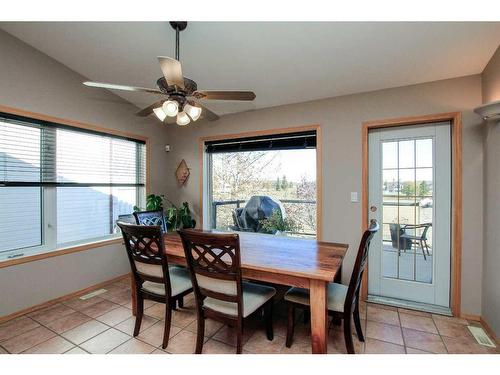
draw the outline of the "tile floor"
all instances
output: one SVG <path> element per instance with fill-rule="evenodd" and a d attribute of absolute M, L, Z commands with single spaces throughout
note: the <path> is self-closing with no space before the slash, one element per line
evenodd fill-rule
<path fill-rule="evenodd" d="M 193 297 L 188 297 L 185 302 L 185 308 L 175 311 L 173 315 L 170 344 L 165 351 L 161 349 L 164 308 L 162 304 L 147 302 L 140 334 L 134 339 L 132 333 L 135 319 L 131 312 L 129 280 L 125 279 L 105 286 L 107 292 L 86 300 L 75 298 L 0 324 L 0 353 L 53 353 L 76 354 L 99 353 L 124 354 L 176 354 L 193 352 L 196 338 L 196 317 Z M 371 304 L 361 306 L 362 324 L 366 339 L 364 344 L 354 336 L 356 353 L 393 353 L 397 354 L 438 353 L 500 353 L 499 348 L 493 349 L 477 344 L 467 328 L 468 324 L 475 325 L 479 323 L 460 319 Z M 291 348 L 285 348 L 286 323 L 284 304 L 279 302 L 275 309 L 275 339 L 271 342 L 267 340 L 262 322 L 258 318 L 248 321 L 244 335 L 244 353 L 289 353 L 294 354 L 311 353 L 309 327 L 299 315 L 293 344 Z M 230 328 L 209 319 L 206 325 L 204 353 L 235 353 L 235 336 Z M 341 327 L 332 325 L 329 331 L 328 353 L 346 353 Z"/>

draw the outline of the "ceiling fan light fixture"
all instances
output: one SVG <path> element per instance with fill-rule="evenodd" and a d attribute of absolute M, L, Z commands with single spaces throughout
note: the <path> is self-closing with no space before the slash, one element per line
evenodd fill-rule
<path fill-rule="evenodd" d="M 194 121 L 198 120 L 202 112 L 202 108 L 195 106 L 189 105 L 191 104 L 186 104 L 184 107 L 184 112 L 186 112 L 189 116 Z"/>
<path fill-rule="evenodd" d="M 164 102 L 162 106 L 162 109 L 167 116 L 172 117 L 176 116 L 178 113 L 179 107 L 177 102 L 172 100 L 168 100 Z"/>
<path fill-rule="evenodd" d="M 190 123 L 190 119 L 188 115 L 183 111 L 177 114 L 177 121 L 176 121 L 178 125 L 183 126 L 187 125 Z"/>
<path fill-rule="evenodd" d="M 159 108 L 154 108 L 153 111 L 157 118 L 162 122 L 164 121 L 167 116 L 167 115 L 162 108 L 163 107 L 157 107 Z"/>

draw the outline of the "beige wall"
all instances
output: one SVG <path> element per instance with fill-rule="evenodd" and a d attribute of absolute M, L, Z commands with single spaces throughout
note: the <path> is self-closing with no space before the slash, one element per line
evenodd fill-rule
<path fill-rule="evenodd" d="M 483 103 L 486 103 L 500 100 L 500 46 L 499 46 L 485 68 L 482 74 L 482 99 Z"/>
<path fill-rule="evenodd" d="M 482 260 L 482 235 L 483 205 L 481 192 L 483 187 L 483 162 L 482 127 L 480 119 L 471 110 L 481 102 L 481 80 L 479 75 L 379 91 L 253 111 L 225 116 L 216 122 L 198 122 L 182 128 L 174 125 L 168 127 L 169 142 L 172 147 L 165 170 L 166 175 L 172 174 L 183 157 L 191 169 L 191 175 L 186 186 L 179 188 L 172 179 L 168 179 L 168 197 L 175 202 L 189 201 L 197 215 L 200 211 L 199 192 L 199 171 L 198 137 L 263 129 L 280 128 L 310 124 L 320 124 L 322 128 L 323 166 L 323 240 L 349 243 L 351 249 L 345 261 L 343 277 L 346 283 L 354 261 L 354 252 L 360 239 L 361 217 L 360 203 L 350 203 L 350 191 L 361 192 L 361 125 L 363 121 L 378 119 L 456 111 L 463 112 L 463 206 L 464 214 L 462 285 L 462 307 L 464 313 L 479 315 L 481 308 L 481 286 Z"/>
<path fill-rule="evenodd" d="M 484 170 L 484 243 L 483 268 L 482 313 L 483 317 L 499 338 L 500 336 L 500 274 L 499 270 L 500 262 L 500 237 L 499 233 L 500 221 L 500 121 L 496 121 L 489 121 L 483 125 L 484 129 L 484 153 L 485 157 Z M 500 46 L 482 73 L 483 103 L 500 100 Z"/>
<path fill-rule="evenodd" d="M 85 78 L 8 34 L 0 30 L 0 104 L 25 110 L 78 121 L 109 128 L 122 130 L 150 137 L 151 141 L 151 155 L 153 161 L 151 171 L 151 189 L 158 192 L 165 191 L 164 165 L 168 162 L 163 146 L 166 142 L 166 132 L 163 126 L 152 119 L 139 119 L 132 114 L 138 109 L 118 97 L 104 90 L 86 88 L 82 84 Z M 115 245 L 6 268 L 0 268 L 0 316 L 8 314 L 115 277 L 130 271 L 123 247 Z"/>

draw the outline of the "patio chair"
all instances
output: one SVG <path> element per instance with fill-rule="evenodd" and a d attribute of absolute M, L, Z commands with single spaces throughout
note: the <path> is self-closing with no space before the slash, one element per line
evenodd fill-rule
<path fill-rule="evenodd" d="M 425 261 L 426 259 L 426 251 L 428 255 L 430 255 L 429 248 L 430 248 L 427 242 L 427 233 L 429 229 L 432 225 L 432 223 L 424 223 L 422 224 L 408 224 L 403 226 L 402 228 L 404 232 L 400 237 L 407 241 L 420 247 L 422 251 Z M 420 235 L 413 235 L 406 232 L 406 230 L 410 229 L 414 230 L 422 228 L 424 229 Z"/>
<path fill-rule="evenodd" d="M 389 226 L 391 238 L 392 246 L 393 248 L 398 250 L 399 255 L 401 250 L 405 251 L 411 249 L 412 243 L 410 240 L 403 237 L 401 236 L 405 233 L 403 227 L 398 224 L 392 223 Z"/>

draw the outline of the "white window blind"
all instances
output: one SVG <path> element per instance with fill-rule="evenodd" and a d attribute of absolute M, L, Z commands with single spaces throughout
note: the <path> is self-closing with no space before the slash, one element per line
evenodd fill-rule
<path fill-rule="evenodd" d="M 0 235 L 13 238 L 0 244 L 0 252 L 40 246 L 49 250 L 62 244 L 77 243 L 102 238 L 114 234 L 114 225 L 118 215 L 132 213 L 134 205 L 142 205 L 145 190 L 146 168 L 146 152 L 144 142 L 127 138 L 14 116 L 0 114 L 0 201 L 2 208 L 0 215 Z"/>

